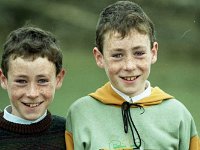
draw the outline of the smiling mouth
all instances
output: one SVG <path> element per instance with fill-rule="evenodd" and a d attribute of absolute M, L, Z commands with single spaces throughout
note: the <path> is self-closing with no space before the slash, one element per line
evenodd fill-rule
<path fill-rule="evenodd" d="M 36 107 L 43 103 L 44 102 L 34 103 L 24 103 L 22 102 L 24 105 L 29 107 L 32 108 Z"/>
<path fill-rule="evenodd" d="M 129 77 L 121 77 L 122 79 L 128 81 L 132 81 L 136 80 L 139 76 L 131 76 Z"/>

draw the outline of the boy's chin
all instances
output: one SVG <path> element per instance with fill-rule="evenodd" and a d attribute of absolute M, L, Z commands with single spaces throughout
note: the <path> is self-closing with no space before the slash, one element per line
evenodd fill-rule
<path fill-rule="evenodd" d="M 120 91 L 130 97 L 134 97 L 134 96 L 138 95 L 139 92 L 135 89 L 130 88 L 127 88 L 123 89 L 123 91 Z"/>
<path fill-rule="evenodd" d="M 39 111 L 35 112 L 29 113 L 24 114 L 23 119 L 27 120 L 34 121 L 38 119 L 42 116 L 44 115 L 45 111 L 37 112 Z"/>
<path fill-rule="evenodd" d="M 43 115 L 37 114 L 34 114 L 26 116 L 23 118 L 26 120 L 34 121 L 41 117 Z"/>

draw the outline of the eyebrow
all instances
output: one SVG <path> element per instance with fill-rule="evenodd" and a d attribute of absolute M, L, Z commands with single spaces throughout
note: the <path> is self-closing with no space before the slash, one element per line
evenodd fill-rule
<path fill-rule="evenodd" d="M 28 76 L 26 75 L 16 75 L 16 77 L 21 78 L 28 78 Z M 42 74 L 35 76 L 38 78 L 44 77 L 48 77 L 48 75 Z"/>
<path fill-rule="evenodd" d="M 38 75 L 36 76 L 38 77 L 48 77 L 48 75 L 42 74 Z"/>
<path fill-rule="evenodd" d="M 28 78 L 27 77 L 26 75 L 16 75 L 16 77 L 24 78 Z"/>
<path fill-rule="evenodd" d="M 146 48 L 144 47 L 146 46 L 135 46 L 137 47 L 132 47 L 131 50 L 135 50 L 143 48 L 142 49 Z M 120 52 L 125 50 L 122 48 L 114 48 L 113 51 L 115 51 Z"/>
<path fill-rule="evenodd" d="M 115 48 L 111 50 L 115 51 L 119 51 L 120 52 L 125 50 L 121 48 Z"/>
<path fill-rule="evenodd" d="M 142 48 L 143 48 L 144 50 L 145 46 L 135 46 L 137 47 L 133 47 L 132 50 L 136 50 Z"/>

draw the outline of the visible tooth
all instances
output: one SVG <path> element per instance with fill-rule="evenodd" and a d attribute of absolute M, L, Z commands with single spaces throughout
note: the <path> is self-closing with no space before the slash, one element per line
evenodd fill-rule
<path fill-rule="evenodd" d="M 138 77 L 126 77 L 123 79 L 130 81 L 132 81 L 136 79 Z"/>
<path fill-rule="evenodd" d="M 131 80 L 135 80 L 136 78 L 137 77 L 132 77 Z"/>
<path fill-rule="evenodd" d="M 40 104 L 26 104 L 30 107 L 35 107 L 39 105 Z"/>

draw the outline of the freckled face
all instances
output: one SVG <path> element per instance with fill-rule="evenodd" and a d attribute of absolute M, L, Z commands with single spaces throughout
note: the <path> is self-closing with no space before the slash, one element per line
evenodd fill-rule
<path fill-rule="evenodd" d="M 61 84 L 62 80 L 60 80 L 64 74 L 56 76 L 55 65 L 46 58 L 42 58 L 40 57 L 32 61 L 31 61 L 19 57 L 13 60 L 11 57 L 9 63 L 8 78 L 3 78 L 2 83 L 3 87 L 7 90 L 11 103 L 12 109 L 12 114 L 25 119 L 30 120 L 35 120 L 44 114 L 54 97 L 55 91 Z M 1 73 L 1 77 L 3 76 Z"/>
<path fill-rule="evenodd" d="M 110 32 L 106 33 L 104 37 L 103 54 L 101 54 L 97 48 L 94 48 L 93 52 L 98 66 L 105 69 L 105 71 L 112 85 L 119 90 L 129 96 L 135 96 L 139 94 L 144 91 L 145 87 L 145 83 L 150 73 L 151 64 L 155 63 L 157 59 L 157 51 L 158 45 L 155 41 L 151 50 L 150 42 L 149 38 L 147 34 L 142 34 L 135 30 L 132 30 L 129 35 L 122 39 L 118 32 Z"/>

